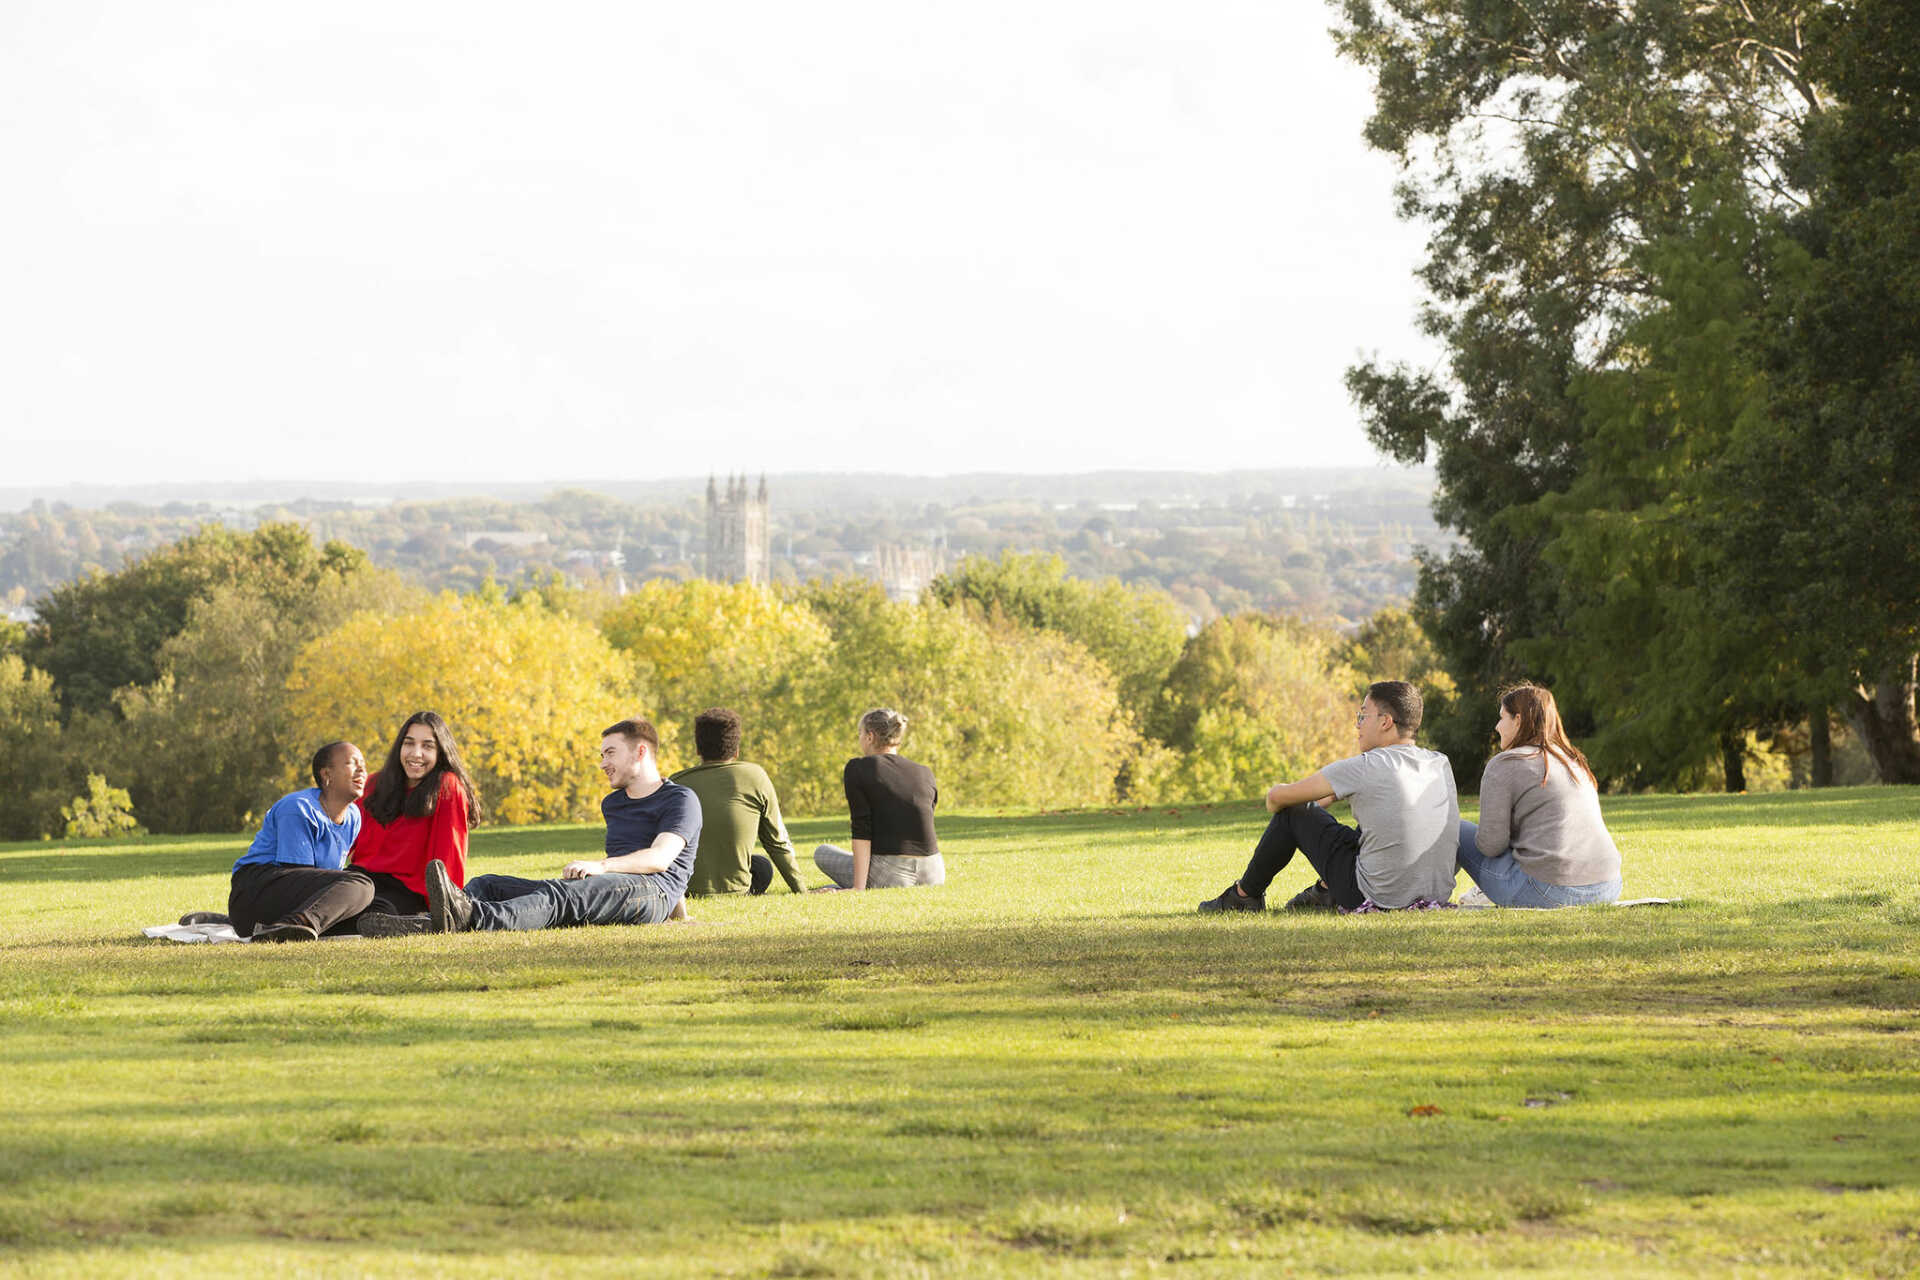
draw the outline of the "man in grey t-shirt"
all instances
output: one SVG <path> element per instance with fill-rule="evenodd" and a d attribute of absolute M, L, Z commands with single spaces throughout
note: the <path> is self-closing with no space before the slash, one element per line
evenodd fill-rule
<path fill-rule="evenodd" d="M 1200 903 L 1201 912 L 1264 911 L 1266 888 L 1299 850 L 1320 874 L 1320 882 L 1294 898 L 1287 906 L 1354 909 L 1369 900 L 1381 907 L 1404 908 L 1417 900 L 1448 901 L 1454 884 L 1459 808 L 1450 762 L 1443 754 L 1413 745 L 1424 707 L 1418 689 L 1403 680 L 1372 683 L 1355 719 L 1360 754 L 1334 762 L 1302 780 L 1274 785 L 1265 798 L 1271 819 L 1240 879 L 1217 897 Z M 1349 798 L 1358 828 L 1344 827 L 1315 802 Z"/>

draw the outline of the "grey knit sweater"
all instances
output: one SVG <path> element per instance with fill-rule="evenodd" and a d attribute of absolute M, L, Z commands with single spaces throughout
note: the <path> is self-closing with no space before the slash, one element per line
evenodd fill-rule
<path fill-rule="evenodd" d="M 1520 868 L 1538 881 L 1563 886 L 1599 884 L 1621 877 L 1620 855 L 1602 820 L 1597 791 L 1585 774 L 1571 769 L 1556 756 L 1549 756 L 1546 783 L 1542 786 L 1542 751 L 1536 747 L 1521 747 L 1499 753 L 1485 767 L 1480 790 L 1480 823 L 1474 844 L 1485 857 L 1508 851 Z"/>

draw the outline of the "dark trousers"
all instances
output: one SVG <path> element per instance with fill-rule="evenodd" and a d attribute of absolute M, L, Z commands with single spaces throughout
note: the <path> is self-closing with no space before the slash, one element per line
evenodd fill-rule
<path fill-rule="evenodd" d="M 321 934 L 352 932 L 352 922 L 371 904 L 375 885 L 366 873 L 355 870 L 327 870 L 313 867 L 276 864 L 246 864 L 233 872 L 227 913 L 233 928 L 243 938 L 250 937 L 256 924 L 301 923 Z"/>
<path fill-rule="evenodd" d="M 767 892 L 773 877 L 774 869 L 770 858 L 760 854 L 755 854 L 750 856 L 750 895 L 761 895 Z"/>
<path fill-rule="evenodd" d="M 429 910 L 429 903 L 425 896 L 413 890 L 395 875 L 381 871 L 362 871 L 373 882 L 375 896 L 368 910 L 396 915 L 422 914 Z"/>
<path fill-rule="evenodd" d="M 1280 810 L 1273 815 L 1238 883 L 1248 895 L 1263 896 L 1277 873 L 1287 865 L 1296 851 L 1303 854 L 1330 890 L 1335 905 L 1350 910 L 1359 907 L 1366 897 L 1357 885 L 1356 868 L 1361 833 L 1336 821 L 1327 810 L 1316 805 L 1302 804 Z"/>
<path fill-rule="evenodd" d="M 656 923 L 666 919 L 675 905 L 653 875 L 624 873 L 606 873 L 574 880 L 533 880 L 501 875 L 477 876 L 464 887 L 474 907 L 471 927 L 476 930 L 530 930 L 591 925 Z"/>

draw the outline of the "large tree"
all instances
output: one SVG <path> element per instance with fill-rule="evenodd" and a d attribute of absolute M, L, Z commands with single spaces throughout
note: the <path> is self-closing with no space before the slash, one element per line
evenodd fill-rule
<path fill-rule="evenodd" d="M 1661 265 L 1684 261 L 1675 246 L 1698 245 L 1706 217 L 1723 207 L 1753 227 L 1805 200 L 1792 168 L 1804 128 L 1826 101 L 1805 64 L 1805 21 L 1826 6 L 1815 0 L 1736 4 L 1576 0 L 1342 0 L 1341 50 L 1374 72 L 1377 108 L 1366 137 L 1403 162 L 1402 212 L 1430 226 L 1422 326 L 1443 345 L 1443 369 L 1363 363 L 1347 377 L 1376 444 L 1405 462 L 1433 458 L 1440 483 L 1435 512 L 1464 539 L 1449 557 L 1424 563 L 1416 608 L 1458 680 L 1470 716 L 1503 679 L 1572 669 L 1604 613 L 1614 656 L 1651 646 L 1620 643 L 1634 628 L 1678 651 L 1742 656 L 1738 618 L 1714 615 L 1674 583 L 1713 574 L 1684 523 L 1701 519 L 1699 414 L 1716 415 L 1707 434 L 1723 443 L 1751 403 L 1738 378 L 1707 377 L 1696 349 L 1648 324 L 1674 301 Z M 1644 782 L 1673 779 L 1696 754 L 1739 741 L 1746 726 L 1778 714 L 1774 664 L 1757 664 L 1750 687 L 1732 694 L 1670 680 L 1629 706 L 1616 679 L 1566 681 L 1564 706 L 1578 730 L 1616 729 L 1657 701 L 1691 737 L 1618 769 Z M 1686 411 L 1647 415 L 1618 397 L 1663 382 L 1692 396 Z M 1612 599 L 1624 574 L 1644 589 Z M 1677 690 L 1693 693 L 1686 707 L 1671 706 Z M 1630 383 L 1595 384 L 1611 372 Z"/>
<path fill-rule="evenodd" d="M 1915 715 L 1915 651 L 1920 648 L 1920 28 L 1909 0 L 1852 0 L 1827 7 L 1811 25 L 1806 71 L 1830 89 L 1836 104 L 1810 125 L 1800 170 L 1811 197 L 1787 225 L 1805 267 L 1779 297 L 1767 345 L 1775 411 L 1736 437 L 1727 457 L 1728 487 L 1746 500 L 1728 503 L 1714 536 L 1721 545 L 1755 550 L 1746 573 L 1728 580 L 1733 607 L 1776 624 L 1793 664 L 1820 675 L 1834 705 L 1852 715 L 1884 781 L 1920 782 L 1920 728 Z"/>

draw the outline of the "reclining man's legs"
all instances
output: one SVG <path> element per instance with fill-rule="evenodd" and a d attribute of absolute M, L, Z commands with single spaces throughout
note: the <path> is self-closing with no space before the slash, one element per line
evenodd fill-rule
<path fill-rule="evenodd" d="M 472 903 L 471 930 L 529 930 L 614 924 L 655 923 L 665 920 L 673 908 L 664 890 L 649 876 L 604 874 L 575 880 L 529 880 L 511 876 L 485 875 L 468 882 L 465 893 Z"/>

